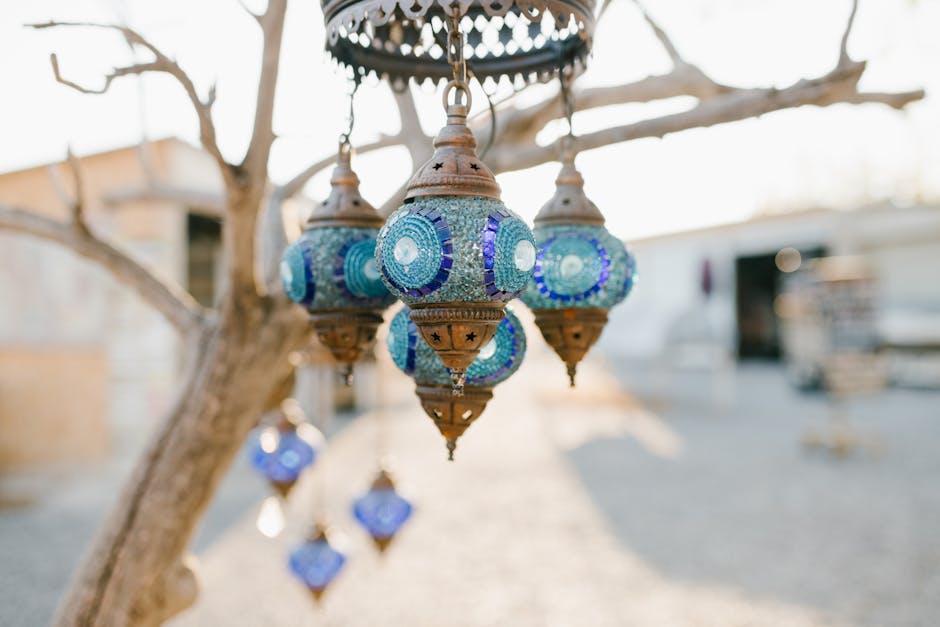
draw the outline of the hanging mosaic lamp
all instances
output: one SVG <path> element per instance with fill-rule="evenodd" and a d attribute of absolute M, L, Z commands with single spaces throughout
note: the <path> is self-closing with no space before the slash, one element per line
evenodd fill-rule
<path fill-rule="evenodd" d="M 413 509 L 411 503 L 397 492 L 392 478 L 385 469 L 381 469 L 368 492 L 353 503 L 353 513 L 356 519 L 367 531 L 380 552 L 384 552 L 400 529 L 410 517 Z"/>
<path fill-rule="evenodd" d="M 272 487 L 282 498 L 286 498 L 302 472 L 316 461 L 325 439 L 317 428 L 305 421 L 298 404 L 293 399 L 289 399 L 282 404 L 276 424 L 260 427 L 253 432 L 249 441 L 249 455 L 253 468 L 268 481 Z"/>
<path fill-rule="evenodd" d="M 534 312 L 536 323 L 546 341 L 566 364 L 570 383 L 574 387 L 577 366 L 600 336 L 607 322 L 609 309 L 625 299 L 637 279 L 635 261 L 623 243 L 604 227 L 605 219 L 597 207 L 585 194 L 583 177 L 575 167 L 573 151 L 563 150 L 561 171 L 556 181 L 556 193 L 536 216 L 534 232 L 538 245 L 533 279 L 520 299 Z"/>
<path fill-rule="evenodd" d="M 476 153 L 476 140 L 465 122 L 472 101 L 465 77 L 466 68 L 462 55 L 464 43 L 455 19 L 450 31 L 450 50 L 458 51 L 453 62 L 456 78 L 446 86 L 443 97 L 448 121 L 434 141 L 435 151 L 428 162 L 419 167 L 407 186 L 406 203 L 391 215 L 379 234 L 375 255 L 388 288 L 410 307 L 412 319 L 426 342 L 431 346 L 449 370 L 455 396 L 463 393 L 466 370 L 493 337 L 503 316 L 504 305 L 524 289 L 530 279 L 535 260 L 534 238 L 527 224 L 503 205 L 495 178 Z M 456 99 L 452 105 L 448 100 L 452 91 Z"/>
<path fill-rule="evenodd" d="M 417 395 L 426 414 L 430 417 L 446 440 L 449 460 L 453 460 L 457 440 L 482 413 L 493 394 L 493 387 L 507 379 L 518 370 L 524 358 L 526 347 L 526 337 L 520 321 L 508 306 L 494 335 L 467 370 L 464 395 L 457 397 L 452 394 L 449 386 L 450 376 L 447 368 L 439 357 L 423 339 L 406 306 L 392 319 L 387 340 L 388 349 L 396 366 L 415 380 Z"/>
<path fill-rule="evenodd" d="M 382 311 L 395 300 L 381 281 L 374 256 L 377 232 L 383 221 L 372 205 L 364 200 L 359 191 L 359 179 L 350 166 L 351 147 L 348 141 L 342 141 L 331 180 L 331 194 L 312 213 L 300 238 L 286 249 L 281 262 L 281 277 L 287 296 L 307 309 L 313 328 L 322 344 L 327 347 L 342 369 L 347 385 L 351 384 L 352 366 L 374 340 L 377 328 L 382 322 Z"/>
<path fill-rule="evenodd" d="M 310 592 L 316 602 L 320 601 L 326 589 L 340 572 L 346 561 L 346 556 L 334 548 L 329 542 L 327 530 L 323 525 L 317 523 L 306 541 L 292 551 L 289 557 L 289 566 L 293 574 L 300 579 Z"/>

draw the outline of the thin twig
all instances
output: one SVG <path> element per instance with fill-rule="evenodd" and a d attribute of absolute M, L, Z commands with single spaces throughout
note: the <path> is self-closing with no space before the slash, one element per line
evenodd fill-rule
<path fill-rule="evenodd" d="M 67 148 L 66 160 L 73 179 L 73 197 L 70 205 L 72 221 L 75 227 L 87 231 L 87 226 L 85 222 L 85 199 L 83 179 L 80 169 L 78 161 L 70 147 Z"/>
<path fill-rule="evenodd" d="M 108 90 L 115 79 L 126 76 L 139 75 L 149 72 L 157 72 L 169 74 L 182 86 L 192 105 L 199 121 L 201 142 L 205 150 L 213 156 L 220 168 L 224 178 L 228 179 L 231 175 L 231 166 L 226 162 L 218 148 L 215 129 L 211 114 L 211 108 L 215 98 L 215 88 L 210 89 L 207 99 L 203 101 L 199 96 L 194 84 L 186 72 L 172 59 L 134 29 L 123 25 L 86 22 L 70 22 L 48 21 L 48 22 L 26 25 L 36 29 L 43 29 L 63 27 L 85 27 L 112 30 L 121 33 L 130 45 L 142 47 L 154 57 L 151 61 L 116 68 L 105 76 L 104 84 L 99 88 L 89 88 L 62 77 L 57 56 L 51 54 L 51 62 L 54 75 L 58 82 L 82 93 L 91 94 L 102 94 Z"/>
<path fill-rule="evenodd" d="M 851 58 L 848 54 L 847 49 L 848 40 L 853 28 L 858 8 L 858 0 L 852 0 L 852 5 L 848 20 L 840 42 L 839 64 L 851 62 Z"/>
<path fill-rule="evenodd" d="M 687 64 L 680 54 L 669 36 L 650 15 L 646 10 L 640 0 L 633 0 L 646 21 L 676 67 Z"/>
<path fill-rule="evenodd" d="M 276 187 L 272 194 L 283 199 L 288 199 L 299 193 L 309 180 L 328 167 L 336 162 L 336 155 L 331 155 L 316 161 L 282 185 Z M 379 140 L 354 148 L 355 154 L 362 154 L 389 147 L 403 144 L 405 139 L 397 134 L 393 136 L 382 136 Z"/>
<path fill-rule="evenodd" d="M 253 179 L 252 183 L 263 188 L 267 181 L 267 165 L 272 145 L 276 138 L 273 128 L 273 117 L 284 21 L 286 10 L 286 0 L 269 0 L 267 9 L 258 19 L 262 29 L 263 38 L 261 68 L 256 95 L 256 102 L 252 133 L 248 148 L 240 167 Z"/>

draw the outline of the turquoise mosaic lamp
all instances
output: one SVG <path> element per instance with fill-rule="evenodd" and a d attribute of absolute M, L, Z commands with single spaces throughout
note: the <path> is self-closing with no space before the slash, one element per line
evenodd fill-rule
<path fill-rule="evenodd" d="M 407 306 L 395 315 L 391 323 L 387 340 L 388 349 L 396 366 L 416 381 L 416 393 L 424 410 L 445 438 L 449 456 L 452 461 L 458 438 L 482 413 L 493 394 L 493 387 L 507 379 L 517 371 L 524 359 L 526 348 L 526 336 L 519 320 L 508 306 L 491 340 L 479 351 L 478 356 L 466 370 L 465 386 L 463 396 L 453 396 L 450 387 L 450 372 L 438 355 L 423 338 Z"/>
<path fill-rule="evenodd" d="M 462 394 L 469 366 L 497 332 L 506 303 L 520 293 L 529 282 L 535 263 L 535 240 L 527 224 L 500 201 L 500 189 L 492 173 L 475 153 L 476 142 L 465 122 L 470 105 L 469 88 L 454 80 L 445 91 L 444 99 L 447 110 L 447 124 L 434 140 L 435 151 L 430 160 L 419 168 L 407 186 L 406 202 L 386 221 L 379 234 L 375 253 L 382 279 L 390 291 L 407 304 L 417 331 L 447 367 L 455 396 Z M 447 104 L 450 90 L 461 89 L 467 104 Z"/>
<path fill-rule="evenodd" d="M 281 264 L 281 277 L 285 291 L 290 298 L 308 310 L 314 331 L 342 368 L 347 384 L 351 383 L 352 365 L 374 340 L 376 331 L 382 320 L 382 311 L 395 301 L 381 280 L 375 258 L 376 236 L 383 221 L 374 208 L 359 193 L 359 179 L 350 166 L 351 149 L 347 141 L 340 145 L 337 163 L 331 178 L 331 192 L 328 198 L 315 208 L 307 222 L 302 236 L 285 250 Z"/>
<path fill-rule="evenodd" d="M 584 181 L 574 164 L 574 154 L 565 150 L 561 171 L 556 181 L 556 193 L 536 216 L 534 233 L 538 243 L 533 278 L 520 298 L 535 314 L 535 321 L 546 341 L 566 364 L 570 382 L 574 386 L 577 365 L 599 338 L 607 322 L 609 309 L 624 300 L 637 280 L 635 260 L 623 243 L 605 228 L 603 215 L 584 193 Z"/>

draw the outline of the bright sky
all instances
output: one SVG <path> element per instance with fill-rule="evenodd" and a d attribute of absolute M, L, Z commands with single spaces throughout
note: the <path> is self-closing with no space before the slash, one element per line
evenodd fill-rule
<path fill-rule="evenodd" d="M 901 203 L 940 198 L 940 107 L 931 94 L 940 93 L 940 0 L 863 0 L 849 52 L 871 62 L 862 86 L 872 90 L 898 90 L 926 87 L 929 98 L 901 113 L 878 105 L 808 108 L 771 114 L 763 118 L 603 149 L 579 157 L 590 195 L 606 214 L 612 231 L 627 239 L 743 219 L 757 212 L 823 205 L 845 207 L 875 199 L 892 198 Z M 0 0 L 0 114 L 0 172 L 61 159 L 69 142 L 79 155 L 138 142 L 144 129 L 152 138 L 173 135 L 197 143 L 196 122 L 185 96 L 170 78 L 155 75 L 117 80 L 106 96 L 81 95 L 53 82 L 48 55 L 57 51 L 64 75 L 93 87 L 112 66 L 134 60 L 120 36 L 92 29 L 29 30 L 20 24 L 49 20 L 128 21 L 181 63 L 204 93 L 213 82 L 218 84 L 215 118 L 222 150 L 233 161 L 241 156 L 250 131 L 260 47 L 260 33 L 235 0 L 32 0 Z M 747 86 L 786 85 L 801 77 L 819 75 L 832 67 L 850 4 L 848 0 L 646 0 L 685 56 L 720 81 Z M 333 150 L 344 121 L 346 84 L 324 55 L 322 18 L 317 0 L 291 0 L 287 22 L 275 122 L 278 135 L 271 166 L 272 176 L 279 182 Z M 630 2 L 617 0 L 597 31 L 595 53 L 583 85 L 613 84 L 668 70 L 667 58 Z M 505 202 L 529 220 L 550 195 L 557 165 L 501 176 Z M 378 205 L 411 171 L 403 152 L 385 151 L 357 160 L 365 195 Z M 357 101 L 356 142 L 368 141 L 380 132 L 396 132 L 398 123 L 387 87 L 365 85 Z M 679 101 L 604 109 L 575 118 L 576 133 L 661 114 L 689 105 Z M 433 133 L 443 120 L 437 94 L 417 90 L 425 129 Z M 306 190 L 315 198 L 325 193 L 326 179 L 321 175 Z M 525 98 L 535 98 L 547 88 L 537 87 Z"/>

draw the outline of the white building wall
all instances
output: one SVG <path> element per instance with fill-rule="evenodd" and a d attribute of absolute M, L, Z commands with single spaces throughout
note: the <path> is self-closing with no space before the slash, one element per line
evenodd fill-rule
<path fill-rule="evenodd" d="M 886 312 L 921 311 L 933 322 L 940 318 L 940 208 L 917 207 L 905 209 L 883 206 L 847 212 L 818 210 L 760 218 L 748 222 L 642 240 L 628 245 L 636 257 L 640 280 L 627 301 L 611 311 L 611 321 L 600 342 L 601 350 L 619 357 L 645 359 L 662 354 L 668 346 L 698 335 L 733 351 L 736 343 L 735 258 L 774 253 L 787 246 L 805 250 L 824 246 L 829 254 L 869 254 L 879 280 L 882 307 Z M 707 258 L 712 265 L 713 293 L 707 303 L 701 293 L 702 263 Z"/>

